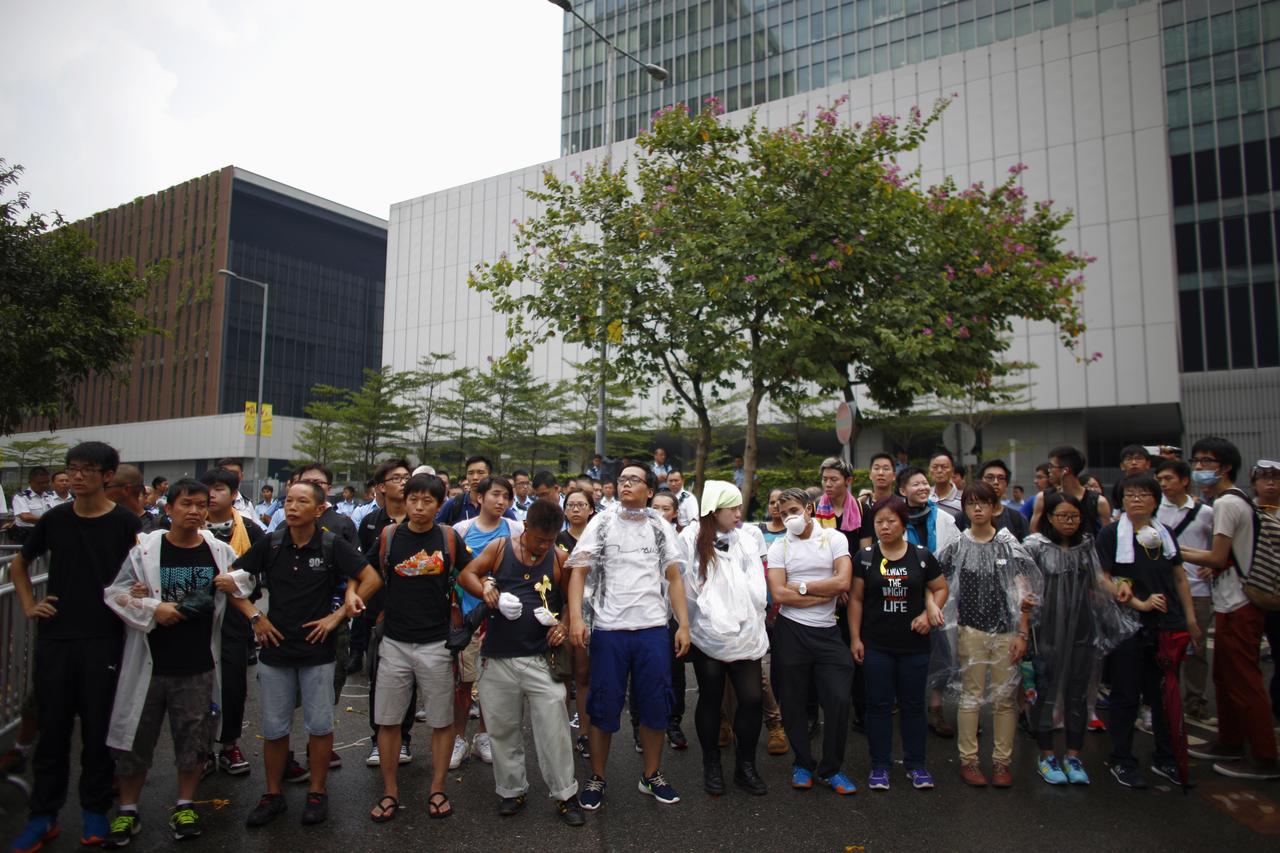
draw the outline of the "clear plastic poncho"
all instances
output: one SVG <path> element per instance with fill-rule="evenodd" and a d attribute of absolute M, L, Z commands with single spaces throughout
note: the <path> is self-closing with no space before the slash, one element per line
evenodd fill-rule
<path fill-rule="evenodd" d="M 765 609 L 768 595 L 764 568 L 758 552 L 759 544 L 736 529 L 719 538 L 726 550 L 716 550 L 702 581 L 696 551 L 699 525 L 689 525 L 679 536 L 685 558 L 682 574 L 687 603 L 692 644 L 705 655 L 719 661 L 758 660 L 768 651 L 768 639 L 765 629 Z"/>
<path fill-rule="evenodd" d="M 1041 572 L 1024 548 L 1008 530 L 1001 529 L 990 542 L 976 542 L 967 531 L 941 549 L 937 558 L 949 585 L 949 596 L 943 611 L 946 623 L 938 631 L 942 635 L 933 645 L 930 682 L 935 689 L 945 689 L 960 698 L 961 704 L 974 701 L 962 688 L 966 668 L 984 665 L 991 673 L 980 701 L 988 702 L 1014 688 L 1020 677 L 1018 667 L 1009 663 L 1007 645 L 1002 642 L 972 642 L 973 638 L 987 639 L 971 632 L 975 631 L 994 640 L 1018 632 L 1024 598 L 1038 599 L 1043 587 Z M 1008 678 L 998 676 L 1007 671 Z"/>

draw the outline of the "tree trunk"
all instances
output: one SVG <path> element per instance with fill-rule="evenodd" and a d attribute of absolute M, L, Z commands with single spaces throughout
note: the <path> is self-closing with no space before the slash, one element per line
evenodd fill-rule
<path fill-rule="evenodd" d="M 701 408 L 696 411 L 698 422 L 698 437 L 695 454 L 695 495 L 700 503 L 704 484 L 707 462 L 712 444 L 712 425 L 706 408 Z"/>
<path fill-rule="evenodd" d="M 753 389 L 747 403 L 747 411 L 746 432 L 743 456 L 743 479 L 742 494 L 743 504 L 742 509 L 744 522 L 746 520 L 754 492 L 754 485 L 758 456 L 758 424 L 760 405 L 764 395 L 764 388 L 757 384 Z"/>

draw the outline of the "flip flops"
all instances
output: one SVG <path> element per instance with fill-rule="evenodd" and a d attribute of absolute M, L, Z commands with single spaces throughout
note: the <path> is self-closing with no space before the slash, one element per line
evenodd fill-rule
<path fill-rule="evenodd" d="M 432 819 L 442 819 L 450 817 L 453 813 L 453 811 L 446 794 L 440 790 L 431 794 L 428 801 L 428 816 Z"/>
<path fill-rule="evenodd" d="M 373 821 L 377 823 L 382 823 L 387 822 L 395 818 L 400 806 L 396 797 L 387 795 L 379 800 L 370 816 Z"/>

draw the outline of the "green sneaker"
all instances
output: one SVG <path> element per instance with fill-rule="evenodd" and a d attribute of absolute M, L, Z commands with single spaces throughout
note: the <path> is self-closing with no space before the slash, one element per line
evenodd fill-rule
<path fill-rule="evenodd" d="M 114 818 L 110 824 L 108 833 L 102 843 L 103 849 L 118 849 L 128 846 L 132 838 L 141 831 L 142 823 L 140 818 L 136 812 L 121 812 Z"/>
<path fill-rule="evenodd" d="M 191 804 L 174 808 L 169 821 L 175 840 L 180 841 L 192 839 L 201 835 L 200 818 Z"/>

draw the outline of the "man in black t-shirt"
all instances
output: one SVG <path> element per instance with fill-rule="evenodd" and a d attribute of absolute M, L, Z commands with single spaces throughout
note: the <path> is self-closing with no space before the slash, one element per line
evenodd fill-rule
<path fill-rule="evenodd" d="M 102 442 L 84 442 L 68 451 L 66 459 L 74 501 L 52 508 L 41 516 L 11 564 L 11 578 L 27 619 L 38 620 L 34 686 L 39 712 L 40 737 L 33 756 L 34 785 L 30 803 L 30 821 L 12 845 L 18 849 L 35 849 L 58 834 L 57 816 L 67 797 L 72 732 L 79 717 L 82 744 L 79 792 L 83 815 L 82 844 L 100 844 L 108 833 L 106 812 L 111 802 L 112 759 L 106 742 L 122 642 L 122 625 L 103 600 L 103 589 L 114 580 L 141 527 L 138 518 L 106 497 L 104 489 L 120 463 L 117 451 Z M 49 552 L 47 594 L 37 602 L 29 574 L 33 561 Z"/>
<path fill-rule="evenodd" d="M 1122 480 L 1119 491 L 1124 511 L 1119 520 L 1103 527 L 1095 545 L 1104 574 L 1124 591 L 1116 599 L 1141 612 L 1142 629 L 1111 652 L 1108 661 L 1111 683 L 1109 731 L 1112 743 L 1111 772 L 1118 782 L 1127 787 L 1144 789 L 1147 785 L 1131 748 L 1140 695 L 1151 705 L 1155 747 L 1151 770 L 1177 784 L 1184 783 L 1172 752 L 1170 730 L 1163 701 L 1162 676 L 1156 653 L 1163 634 L 1180 634 L 1198 645 L 1202 634 L 1197 623 L 1179 548 L 1171 532 L 1153 518 L 1162 493 L 1155 479 L 1147 473 Z M 1172 663 L 1176 672 L 1180 659 Z"/>
<path fill-rule="evenodd" d="M 249 618 L 261 647 L 258 670 L 262 714 L 267 791 L 247 819 L 248 826 L 264 826 L 286 810 L 281 788 L 288 758 L 288 740 L 296 699 L 300 695 L 309 740 L 310 788 L 302 818 L 304 824 L 317 824 L 328 818 L 325 786 L 333 742 L 333 684 L 335 656 L 334 632 L 348 617 L 363 610 L 363 601 L 381 587 L 381 580 L 352 544 L 318 526 L 327 506 L 323 488 L 304 480 L 290 486 L 285 503 L 286 531 L 278 531 L 261 540 L 235 562 L 235 567 L 257 577 L 269 593 L 270 619 L 258 611 Z M 335 589 L 343 582 L 347 584 L 346 602 L 335 610 L 332 603 Z"/>
<path fill-rule="evenodd" d="M 128 628 L 107 744 L 116 751 L 120 809 L 102 846 L 111 849 L 126 846 L 142 827 L 137 805 L 166 715 L 169 719 L 178 774 L 177 801 L 168 821 L 177 841 L 201 835 L 200 818 L 193 806 L 208 745 L 217 732 L 211 731 L 210 707 L 215 701 L 216 668 L 226 596 L 214 588 L 215 577 L 228 571 L 237 554 L 204 528 L 209 498 L 206 484 L 183 478 L 172 485 L 166 503 L 172 523 L 169 531 L 145 534 L 133 549 L 112 586 L 105 592 L 105 601 Z M 235 591 L 242 597 L 253 588 L 245 573 L 238 573 L 245 587 Z M 248 602 L 239 601 L 241 609 L 252 610 Z"/>
<path fill-rule="evenodd" d="M 467 565 L 471 557 L 460 537 L 450 527 L 434 522 L 445 495 L 443 482 L 431 474 L 418 474 L 404 486 L 407 522 L 384 528 L 374 548 L 386 585 L 382 643 L 376 680 L 370 690 L 371 716 L 377 726 L 384 796 L 370 813 L 373 820 L 380 823 L 394 818 L 399 807 L 397 773 L 403 718 L 412 708 L 415 686 L 422 699 L 427 725 L 431 726 L 432 778 L 427 806 L 429 818 L 444 818 L 453 812 L 444 788 L 453 745 L 453 661 L 446 644 L 450 629 L 451 591 L 456 573 Z"/>

